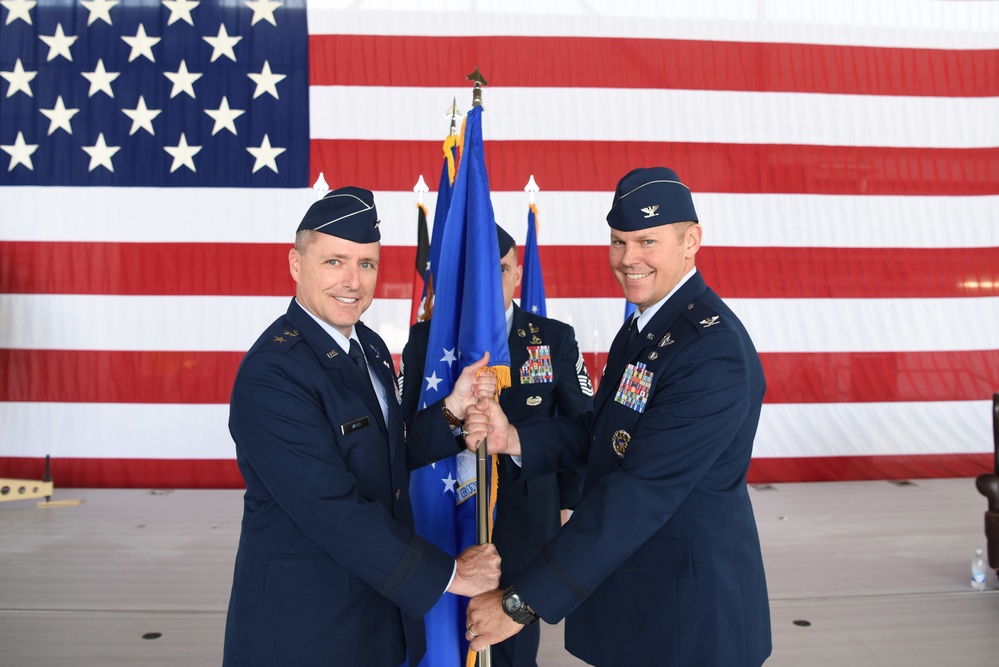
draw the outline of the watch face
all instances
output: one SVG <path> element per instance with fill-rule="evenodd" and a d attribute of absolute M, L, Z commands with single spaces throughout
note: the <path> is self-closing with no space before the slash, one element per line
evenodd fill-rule
<path fill-rule="evenodd" d="M 510 613 L 515 612 L 521 608 L 521 601 L 519 597 L 515 594 L 507 596 L 503 599 L 503 605 L 506 611 Z"/>

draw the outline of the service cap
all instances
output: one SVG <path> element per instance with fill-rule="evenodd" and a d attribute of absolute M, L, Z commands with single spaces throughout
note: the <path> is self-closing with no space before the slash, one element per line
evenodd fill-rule
<path fill-rule="evenodd" d="M 515 242 L 512 236 L 508 233 L 498 224 L 496 224 L 497 237 L 499 250 L 499 255 L 501 259 L 506 256 L 515 245 Z"/>
<path fill-rule="evenodd" d="M 312 204 L 300 223 L 297 231 L 313 230 L 358 243 L 372 243 L 380 240 L 379 222 L 372 192 L 358 187 L 348 186 L 329 191 L 322 199 Z"/>
<path fill-rule="evenodd" d="M 635 231 L 677 222 L 698 221 L 689 188 L 682 183 L 675 172 L 665 167 L 635 168 L 618 182 L 612 207 L 607 216 L 608 226 L 619 231 Z"/>

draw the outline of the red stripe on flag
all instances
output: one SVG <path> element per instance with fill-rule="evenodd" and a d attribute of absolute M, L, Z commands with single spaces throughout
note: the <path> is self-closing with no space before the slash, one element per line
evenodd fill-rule
<path fill-rule="evenodd" d="M 827 481 L 843 481 L 972 477 L 992 469 L 992 454 L 967 454 L 873 456 L 814 457 L 790 458 L 753 458 L 747 478 L 748 484 L 788 483 Z"/>
<path fill-rule="evenodd" d="M 244 483 L 235 459 L 123 459 L 101 458 L 54 458 L 50 460 L 51 477 L 55 488 L 55 500 L 61 497 L 60 489 L 67 488 L 197 488 L 204 489 L 245 488 Z M 44 473 L 44 458 L 0 457 L 0 477 L 9 477 L 40 480 Z"/>
<path fill-rule="evenodd" d="M 760 353 L 767 382 L 765 404 L 803 403 L 922 402 L 983 400 L 990 396 L 999 384 L 999 350 L 975 350 L 971 351 L 838 353 Z M 607 351 L 583 353 L 584 360 L 596 390 L 607 358 Z"/>
<path fill-rule="evenodd" d="M 46 350 L 0 349 L 0 368 L 7 369 L 0 384 L 0 401 L 107 403 L 228 404 L 236 372 L 245 352 L 151 351 Z"/>
<path fill-rule="evenodd" d="M 289 273 L 287 256 L 293 244 L 138 243 L 70 242 L 0 242 L 0 293 L 29 294 L 200 295 L 239 296 L 292 296 L 295 292 L 295 284 Z M 410 298 L 414 277 L 415 246 L 383 246 L 380 254 L 377 298 Z"/>
<path fill-rule="evenodd" d="M 227 404 L 242 352 L 157 352 L 0 349 L 0 368 L 6 369 L 0 385 L 0 401 L 18 402 L 142 403 L 157 404 Z M 999 384 L 999 350 L 976 351 L 853 353 L 761 353 L 767 381 L 766 403 L 829 403 L 967 401 L 987 399 Z M 606 352 L 584 352 L 584 360 L 596 385 L 606 360 Z"/>
<path fill-rule="evenodd" d="M 496 36 L 314 35 L 310 37 L 310 85 L 455 87 L 467 86 L 464 74 L 477 65 L 493 85 L 507 87 L 675 89 L 798 92 L 809 93 L 957 97 L 987 97 L 999 95 L 999 51 L 896 48 L 830 45 L 576 37 Z"/>
<path fill-rule="evenodd" d="M 0 242 L 0 294 L 61 294 L 289 296 L 296 290 L 287 268 L 288 244 L 247 244 L 48 242 Z M 715 290 L 726 298 L 938 298 L 999 296 L 999 248 L 875 248 L 707 247 L 698 252 L 697 264 Z M 621 290 L 609 268 L 607 246 L 545 246 L 540 248 L 548 298 L 621 298 Z M 376 298 L 411 299 L 414 275 L 415 246 L 382 246 Z"/>
<path fill-rule="evenodd" d="M 491 191 L 520 191 L 523 187 L 525 165 L 531 165 L 531 173 L 544 173 L 547 191 L 575 191 L 612 192 L 618 179 L 637 165 L 663 164 L 683 165 L 680 175 L 694 192 L 738 193 L 793 193 L 808 194 L 952 196 L 999 194 L 999 148 L 966 149 L 659 142 L 562 141 L 489 141 L 485 147 Z M 440 141 L 314 139 L 311 143 L 310 183 L 323 171 L 328 182 L 357 182 L 372 190 L 403 191 L 412 189 L 413 174 L 433 173 L 439 166 Z"/>
<path fill-rule="evenodd" d="M 792 482 L 971 477 L 991 469 L 992 454 L 969 454 L 939 455 L 814 457 L 810 458 L 756 458 L 751 463 L 748 478 L 750 484 Z M 208 489 L 245 488 L 235 459 L 123 459 L 101 458 L 52 458 L 51 475 L 58 499 L 60 488 L 203 488 Z M 44 458 L 0 457 L 0 477 L 40 480 L 44 473 Z"/>

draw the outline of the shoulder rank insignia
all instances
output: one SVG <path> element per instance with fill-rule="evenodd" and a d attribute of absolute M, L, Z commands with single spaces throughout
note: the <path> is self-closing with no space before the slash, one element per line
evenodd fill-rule
<path fill-rule="evenodd" d="M 280 343 L 286 342 L 285 338 L 281 336 L 275 336 L 273 341 Z"/>
<path fill-rule="evenodd" d="M 623 459 L 626 451 L 630 443 L 630 434 L 623 430 L 616 430 L 612 436 L 612 446 L 616 454 Z"/>
<path fill-rule="evenodd" d="M 705 329 L 706 328 L 718 324 L 720 320 L 720 316 L 715 315 L 700 321 L 699 324 L 703 325 Z"/>
<path fill-rule="evenodd" d="M 670 345 L 672 345 L 675 341 L 672 339 L 670 331 L 669 333 L 668 331 L 658 343 L 658 347 L 664 347 Z"/>
<path fill-rule="evenodd" d="M 285 330 L 284 333 L 287 336 L 291 337 L 295 337 L 299 335 L 298 331 L 294 329 L 290 330 Z"/>

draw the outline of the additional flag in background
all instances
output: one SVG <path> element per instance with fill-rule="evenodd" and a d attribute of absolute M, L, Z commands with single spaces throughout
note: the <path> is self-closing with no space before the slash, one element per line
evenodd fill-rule
<path fill-rule="evenodd" d="M 429 266 L 430 245 L 427 218 L 427 211 L 422 201 L 417 204 L 418 213 L 417 226 L 417 241 L 411 314 L 410 321 L 411 325 L 418 321 L 424 313 L 424 307 L 426 295 L 426 283 Z"/>
<path fill-rule="evenodd" d="M 79 5 L 7 1 L 0 7 L 0 477 L 41 475 L 46 452 L 58 486 L 186 487 L 241 484 L 226 424 L 229 396 L 238 361 L 293 293 L 286 255 L 301 215 L 316 197 L 310 186 L 323 171 L 332 188 L 353 183 L 376 191 L 383 241 L 376 298 L 365 317 L 397 354 L 407 339 L 413 280 L 413 182 L 441 168 L 441 107 L 468 92 L 464 75 L 478 64 L 494 84 L 487 93 L 491 202 L 500 221 L 523 220 L 524 180 L 532 172 L 546 190 L 539 195 L 547 242 L 541 247 L 549 316 L 572 323 L 592 375 L 597 376 L 622 317 L 622 292 L 607 267 L 608 229 L 604 220 L 618 179 L 633 167 L 661 164 L 674 168 L 691 186 L 706 238 L 697 266 L 710 285 L 737 310 L 761 352 L 768 385 L 750 478 L 757 481 L 975 475 L 991 466 L 991 395 L 999 387 L 999 3 L 823 0 L 740 6 L 738 2 L 621 3 L 612 0 L 563 5 L 557 17 L 545 4 L 465 3 L 457 10 L 417 11 L 423 2 L 395 0 L 390 12 L 371 3 L 322 3 L 308 9 L 307 37 L 301 3 L 286 3 L 272 13 L 276 26 L 244 4 L 203 1 L 191 10 L 192 26 L 164 4 L 127 2 L 109 8 L 110 25 Z M 195 99 L 175 86 L 159 69 L 132 83 L 132 68 L 154 67 L 180 74 L 180 59 L 191 75 Z M 114 98 L 89 92 L 100 52 Z M 95 147 L 101 131 L 115 172 L 96 165 L 82 146 Z M 154 138 L 122 110 L 163 109 L 151 122 Z M 196 173 L 165 151 L 185 135 Z M 226 54 L 211 60 L 222 23 L 228 35 L 244 37 Z M 39 37 L 75 36 L 70 62 Z M 232 114 L 236 137 L 225 125 L 212 135 L 224 95 Z M 57 65 L 78 87 L 64 92 L 48 87 Z M 155 65 L 121 38 L 147 35 Z M 288 149 L 254 172 L 257 159 L 248 148 Z M 249 75 L 287 76 L 264 93 Z M 61 170 L 75 169 L 75 185 L 45 180 Z M 72 137 L 40 110 L 69 118 Z M 221 68 L 243 68 L 224 81 Z"/>
<path fill-rule="evenodd" d="M 525 310 L 545 317 L 547 316 L 544 281 L 538 247 L 538 225 L 536 204 L 530 203 L 527 219 L 527 230 L 523 264 L 523 272 L 521 288 L 521 307 Z"/>
<path fill-rule="evenodd" d="M 483 148 L 481 120 L 482 107 L 474 107 L 466 117 L 464 148 L 445 225 L 437 271 L 437 288 L 419 405 L 429 405 L 449 395 L 462 368 L 490 351 L 490 367 L 500 371 L 501 386 L 510 386 L 508 346 L 502 287 L 499 272 L 499 251 Z M 477 493 L 475 455 L 467 451 L 455 457 L 415 470 L 411 476 L 411 493 L 417 532 L 454 555 L 476 542 L 476 504 L 482 496 Z M 427 654 L 421 664 L 429 666 L 462 664 L 469 645 L 464 633 L 466 600 L 447 593 L 426 615 Z"/>
<path fill-rule="evenodd" d="M 434 219 L 435 221 L 429 253 L 429 262 L 427 276 L 425 282 L 426 288 L 425 292 L 426 312 L 424 319 L 430 319 L 433 311 L 434 279 L 434 265 L 439 262 L 443 233 L 452 197 L 455 179 L 460 158 L 462 138 L 463 134 L 451 134 L 444 140 L 442 148 L 443 154 L 442 170 L 438 189 Z"/>
<path fill-rule="evenodd" d="M 625 302 L 624 317 L 625 320 L 632 316 L 636 309 L 636 305 L 627 301 Z"/>

